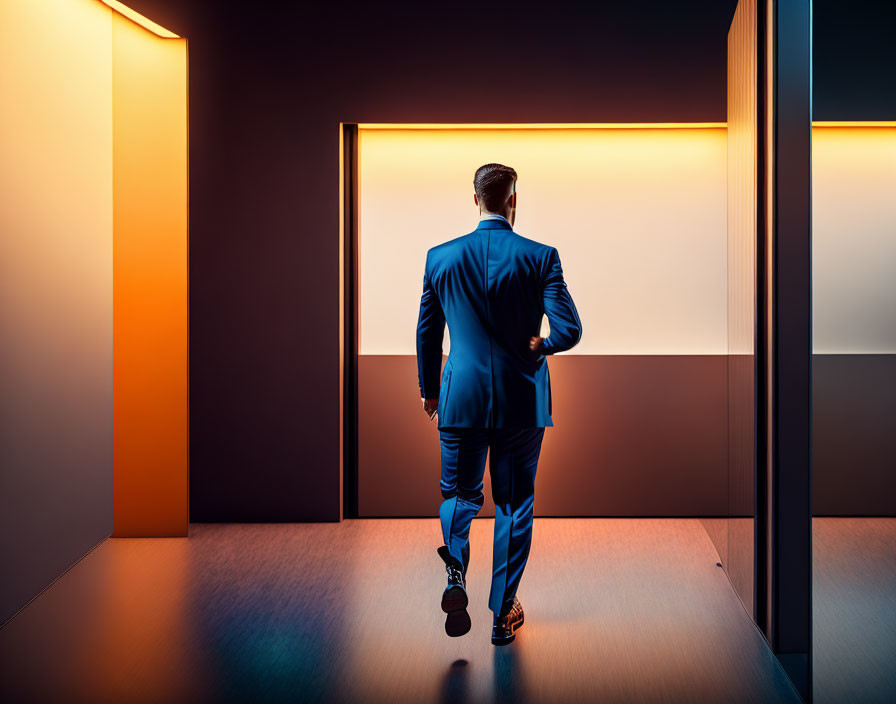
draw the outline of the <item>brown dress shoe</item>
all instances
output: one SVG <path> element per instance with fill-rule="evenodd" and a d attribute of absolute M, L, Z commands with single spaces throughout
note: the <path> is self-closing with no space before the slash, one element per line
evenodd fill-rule
<path fill-rule="evenodd" d="M 495 616 L 493 624 L 492 645 L 505 645 L 511 643 L 515 638 L 515 632 L 524 624 L 524 614 L 522 606 L 518 598 L 514 595 L 512 603 L 505 607 L 504 612 L 501 616 Z"/>

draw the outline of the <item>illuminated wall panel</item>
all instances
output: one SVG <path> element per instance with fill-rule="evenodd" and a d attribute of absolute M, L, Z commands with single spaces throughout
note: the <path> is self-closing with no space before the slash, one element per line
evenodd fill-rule
<path fill-rule="evenodd" d="M 110 10 L 94 0 L 1 0 L 0 5 L 0 571 L 0 624 L 110 532 L 112 528 L 112 85 Z"/>
<path fill-rule="evenodd" d="M 752 355 L 754 350 L 755 320 L 755 258 L 757 219 L 756 187 L 757 183 L 757 96 L 756 25 L 757 21 L 755 0 L 741 0 L 738 4 L 728 36 L 728 83 L 727 106 L 728 117 L 727 192 L 728 292 L 728 354 Z"/>
<path fill-rule="evenodd" d="M 753 518 L 755 511 L 755 412 L 754 373 L 755 297 L 757 226 L 757 9 L 755 0 L 739 0 L 727 38 L 728 197 L 727 230 L 728 330 L 727 399 L 727 467 L 728 519 L 723 532 L 710 532 L 719 551 L 722 565 L 748 612 L 753 614 Z"/>
<path fill-rule="evenodd" d="M 851 126 L 814 127 L 812 141 L 813 179 L 813 345 L 815 353 L 891 354 L 896 352 L 896 196 L 896 125 L 871 127 Z"/>
<path fill-rule="evenodd" d="M 187 40 L 162 38 L 115 13 L 113 29 L 114 81 L 114 233 L 115 509 L 114 532 L 115 536 L 186 535 L 188 526 L 188 331 L 187 308 Z"/>
<path fill-rule="evenodd" d="M 481 164 L 496 160 L 517 168 L 519 201 L 515 231 L 559 248 L 568 285 L 583 321 L 583 341 L 571 351 L 550 358 L 555 425 L 547 434 L 537 479 L 537 515 L 717 515 L 727 515 L 726 355 L 727 351 L 726 129 L 718 125 L 586 126 L 392 127 L 360 126 L 360 314 L 358 503 L 360 515 L 434 515 L 438 502 L 438 433 L 420 410 L 416 379 L 415 334 L 425 253 L 429 247 L 474 230 L 479 214 L 472 201 L 472 175 Z"/>
<path fill-rule="evenodd" d="M 493 160 L 514 166 L 519 175 L 516 232 L 558 248 L 568 284 L 583 321 L 583 341 L 568 354 L 723 354 L 727 353 L 726 236 L 726 130 L 722 127 L 651 129 L 360 129 L 360 354 L 415 354 L 414 336 L 425 252 L 430 247 L 475 229 L 479 212 L 472 202 L 472 176 L 477 167 Z"/>
<path fill-rule="evenodd" d="M 812 507 L 816 515 L 896 515 L 896 434 L 896 301 L 896 122 L 886 123 L 824 123 L 813 126 L 813 350 L 813 428 Z"/>
<path fill-rule="evenodd" d="M 359 503 L 362 515 L 418 515 L 431 513 L 438 500 L 419 469 L 436 461 L 437 436 L 415 405 L 414 335 L 424 254 L 428 247 L 472 230 L 477 218 L 470 194 L 472 169 L 488 161 L 505 161 L 520 171 L 517 231 L 558 247 L 586 330 L 581 345 L 551 362 L 555 399 L 579 400 L 579 406 L 560 402 L 544 451 L 536 511 L 542 515 L 650 515 L 734 515 L 718 547 L 749 608 L 752 546 L 745 526 L 753 510 L 753 355 L 756 150 L 754 76 L 754 4 L 742 3 L 729 37 L 732 76 L 728 127 L 623 129 L 581 125 L 568 128 L 360 126 L 360 264 L 361 334 Z M 896 126 L 819 125 L 814 132 L 815 353 L 893 353 L 896 342 L 896 277 Z M 884 438 L 895 421 L 885 401 L 859 391 L 876 380 L 860 371 L 870 365 L 854 355 L 850 360 L 816 360 L 816 505 L 829 512 L 883 509 L 868 497 L 888 496 L 893 453 Z M 581 416 L 593 419 L 611 410 L 607 417 L 626 427 L 613 437 L 637 436 L 654 452 L 633 463 L 630 445 L 600 442 L 600 455 L 584 440 L 590 433 L 568 433 Z M 840 476 L 845 451 L 855 454 L 862 447 L 861 485 L 877 488 L 846 500 Z M 401 433 L 419 423 L 419 443 L 391 436 L 378 420 L 387 406 L 393 419 L 402 407 Z M 671 400 L 671 408 L 692 408 L 686 427 L 674 435 L 685 447 L 669 441 L 672 418 L 655 412 Z M 643 387 L 656 355 L 667 355 L 669 379 L 687 374 L 693 382 L 685 388 L 659 377 Z M 644 487 L 660 488 L 670 472 L 686 487 L 701 486 L 702 494 L 665 488 L 663 504 L 649 503 Z M 827 370 L 846 366 L 860 383 L 838 384 Z M 727 381 L 721 380 L 707 356 L 727 354 Z M 569 494 L 568 486 L 584 487 L 595 476 L 601 477 L 593 494 Z M 572 374 L 564 356 L 583 357 L 586 365 Z M 606 384 L 603 375 L 611 365 L 618 384 Z M 568 449 L 561 463 L 551 443 Z M 719 412 L 728 419 L 724 429 L 714 424 Z M 892 364 L 892 354 L 872 368 Z M 714 409 L 720 395 L 728 409 Z M 405 486 L 400 496 L 388 489 Z"/>

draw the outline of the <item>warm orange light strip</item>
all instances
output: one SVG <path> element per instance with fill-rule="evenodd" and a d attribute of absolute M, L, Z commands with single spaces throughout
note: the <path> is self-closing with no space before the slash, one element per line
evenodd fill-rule
<path fill-rule="evenodd" d="M 157 35 L 164 38 L 180 38 L 178 35 L 152 21 L 116 0 L 100 0 L 105 4 L 129 19 Z"/>
<path fill-rule="evenodd" d="M 494 129 L 498 130 L 517 129 L 676 129 L 726 128 L 726 122 L 695 122 L 693 123 L 429 123 L 361 123 L 357 126 L 362 129 L 405 130 L 418 129 L 422 130 L 443 129 Z"/>
<path fill-rule="evenodd" d="M 855 128 L 872 127 L 896 127 L 896 121 L 813 121 L 812 127 L 849 127 Z"/>
<path fill-rule="evenodd" d="M 451 129 L 492 129 L 496 130 L 519 129 L 699 129 L 726 128 L 727 122 L 695 122 L 691 123 L 359 123 L 358 128 L 368 130 L 428 130 Z M 812 127 L 896 127 L 896 121 L 813 121 Z"/>

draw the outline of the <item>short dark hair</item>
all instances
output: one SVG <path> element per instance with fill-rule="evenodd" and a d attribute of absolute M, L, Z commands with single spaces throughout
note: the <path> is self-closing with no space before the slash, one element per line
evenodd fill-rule
<path fill-rule="evenodd" d="M 511 167 L 496 163 L 489 163 L 478 168 L 474 176 L 474 188 L 480 203 L 484 209 L 490 212 L 497 212 L 502 209 L 512 191 L 512 187 L 517 179 L 517 172 Z"/>

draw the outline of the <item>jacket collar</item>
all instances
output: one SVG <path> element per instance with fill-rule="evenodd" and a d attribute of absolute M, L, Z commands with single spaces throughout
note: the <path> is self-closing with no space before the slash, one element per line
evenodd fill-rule
<path fill-rule="evenodd" d="M 512 228 L 506 220 L 494 218 L 496 219 L 484 219 L 480 221 L 476 229 L 478 230 L 491 229 L 495 229 L 512 230 Z"/>

